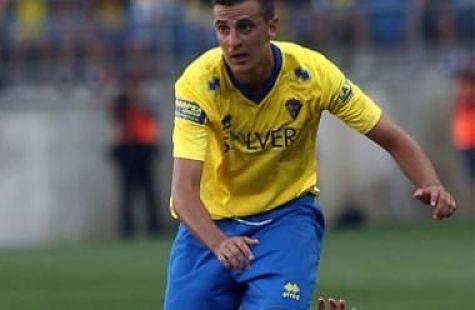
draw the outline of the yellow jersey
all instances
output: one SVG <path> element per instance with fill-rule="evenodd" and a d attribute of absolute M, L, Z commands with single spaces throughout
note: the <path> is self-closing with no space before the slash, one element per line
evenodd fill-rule
<path fill-rule="evenodd" d="M 276 64 L 271 83 L 259 98 L 252 98 L 238 81 L 234 80 L 226 65 L 220 48 L 211 49 L 189 65 L 175 85 L 175 115 L 173 137 L 173 157 L 202 161 L 203 167 L 200 188 L 200 199 L 213 219 L 242 217 L 269 211 L 307 192 L 318 194 L 317 181 L 316 137 L 322 113 L 327 110 L 356 130 L 364 134 L 371 130 L 380 119 L 381 109 L 341 72 L 333 63 L 317 52 L 292 43 L 282 42 L 272 42 Z"/>

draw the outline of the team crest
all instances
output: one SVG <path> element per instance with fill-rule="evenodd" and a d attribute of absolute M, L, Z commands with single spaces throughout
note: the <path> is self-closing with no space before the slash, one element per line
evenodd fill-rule
<path fill-rule="evenodd" d="M 301 110 L 302 104 L 299 100 L 295 99 L 289 99 L 285 104 L 287 109 L 293 120 L 296 120 Z"/>

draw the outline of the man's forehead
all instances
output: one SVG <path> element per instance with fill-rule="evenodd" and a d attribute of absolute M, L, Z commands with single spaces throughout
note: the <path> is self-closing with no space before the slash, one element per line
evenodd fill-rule
<path fill-rule="evenodd" d="M 253 15 L 255 16 L 249 15 L 238 15 L 234 16 L 215 16 L 214 20 L 216 24 L 217 23 L 237 23 L 241 21 L 248 20 L 254 21 L 260 17 L 260 15 Z"/>
<path fill-rule="evenodd" d="M 236 5 L 227 6 L 221 5 L 215 5 L 213 9 L 214 17 L 214 21 L 226 21 L 235 22 L 239 20 L 245 19 L 249 19 L 254 20 L 262 17 L 262 13 L 261 8 L 259 2 L 255 1 L 246 1 Z"/>

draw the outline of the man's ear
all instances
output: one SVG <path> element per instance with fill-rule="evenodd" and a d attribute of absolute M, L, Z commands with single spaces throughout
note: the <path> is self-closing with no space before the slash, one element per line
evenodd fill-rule
<path fill-rule="evenodd" d="M 269 26 L 268 30 L 269 38 L 272 40 L 276 38 L 279 24 L 279 18 L 276 16 L 269 21 Z"/>

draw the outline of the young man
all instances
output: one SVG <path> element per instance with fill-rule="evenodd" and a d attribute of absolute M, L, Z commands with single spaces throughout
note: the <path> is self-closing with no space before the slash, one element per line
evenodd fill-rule
<path fill-rule="evenodd" d="M 434 219 L 449 217 L 455 210 L 455 201 L 442 185 L 430 162 L 416 143 L 381 112 L 379 108 L 331 62 L 318 53 L 290 43 L 271 42 L 277 33 L 278 20 L 274 15 L 273 0 L 213 0 L 215 30 L 220 48 L 211 50 L 192 63 L 177 82 L 174 139 L 174 160 L 171 211 L 181 222 L 171 253 L 165 304 L 166 309 L 309 309 L 315 285 L 324 228 L 323 216 L 315 199 L 317 192 L 315 149 L 317 129 L 322 111 L 328 110 L 356 130 L 364 134 L 390 152 L 402 170 L 417 187 L 414 196 L 435 208 Z"/>

